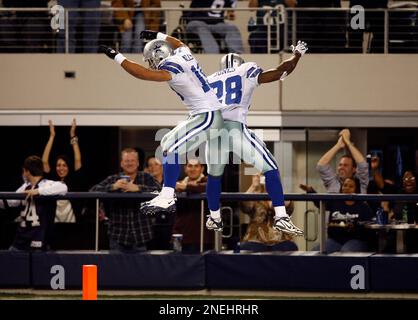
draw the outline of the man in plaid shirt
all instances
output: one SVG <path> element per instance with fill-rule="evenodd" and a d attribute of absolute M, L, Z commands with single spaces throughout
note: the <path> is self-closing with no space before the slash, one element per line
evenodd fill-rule
<path fill-rule="evenodd" d="M 105 207 L 105 211 L 109 218 L 109 247 L 111 251 L 116 251 L 124 253 L 135 253 L 147 250 L 146 244 L 152 239 L 152 218 L 141 214 L 139 210 L 140 201 L 135 199 L 118 199 L 116 200 L 109 200 L 104 202 Z M 139 164 L 138 152 L 132 148 L 127 148 L 121 151 L 121 164 L 122 172 L 109 176 L 104 180 L 90 189 L 90 191 L 97 192 L 148 192 L 160 190 L 160 186 L 152 176 L 147 173 L 138 170 Z"/>

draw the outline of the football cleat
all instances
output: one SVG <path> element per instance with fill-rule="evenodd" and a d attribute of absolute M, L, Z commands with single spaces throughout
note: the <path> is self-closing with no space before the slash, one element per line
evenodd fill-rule
<path fill-rule="evenodd" d="M 288 217 L 275 217 L 273 227 L 275 229 L 282 232 L 297 236 L 299 236 L 303 235 L 303 231 L 294 225 L 290 218 Z"/>
<path fill-rule="evenodd" d="M 176 199 L 177 201 L 175 194 L 173 198 L 164 198 L 159 195 L 156 196 L 156 197 L 149 201 L 142 203 L 140 207 L 140 211 L 144 214 L 151 215 L 158 213 L 156 212 L 164 211 L 170 213 L 174 213 L 176 210 Z"/>
<path fill-rule="evenodd" d="M 223 229 L 223 223 L 221 219 L 217 220 L 216 220 L 209 215 L 208 214 L 208 218 L 206 222 L 206 226 L 208 230 L 212 230 L 221 232 Z"/>

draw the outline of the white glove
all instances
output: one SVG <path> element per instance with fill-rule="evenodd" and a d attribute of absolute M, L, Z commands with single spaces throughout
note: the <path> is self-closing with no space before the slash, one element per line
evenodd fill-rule
<path fill-rule="evenodd" d="M 279 80 L 282 81 L 286 78 L 288 74 L 287 71 L 284 71 Z"/>
<path fill-rule="evenodd" d="M 307 46 L 308 45 L 304 42 L 299 40 L 295 48 L 294 44 L 293 46 L 292 44 L 291 47 L 290 47 L 293 53 L 298 52 L 303 56 L 308 49 Z"/>

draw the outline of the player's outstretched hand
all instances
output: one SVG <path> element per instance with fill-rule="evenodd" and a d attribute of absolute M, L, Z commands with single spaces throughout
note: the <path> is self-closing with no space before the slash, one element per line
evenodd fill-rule
<path fill-rule="evenodd" d="M 299 40 L 296 46 L 292 45 L 291 44 L 291 49 L 293 53 L 297 52 L 301 54 L 302 57 L 308 49 L 307 44 L 304 42 Z"/>
<path fill-rule="evenodd" d="M 104 46 L 105 45 L 100 45 L 98 51 L 100 53 L 105 53 L 109 58 L 114 59 L 115 57 L 119 52 L 115 50 L 110 47 Z"/>
<path fill-rule="evenodd" d="M 150 30 L 142 30 L 140 34 L 140 39 L 148 40 L 152 40 L 156 39 L 158 32 Z"/>

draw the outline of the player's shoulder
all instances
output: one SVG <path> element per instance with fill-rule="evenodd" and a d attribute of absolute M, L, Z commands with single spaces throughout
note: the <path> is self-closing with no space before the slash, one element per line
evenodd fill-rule
<path fill-rule="evenodd" d="M 185 54 L 191 54 L 191 52 L 190 48 L 186 45 L 182 45 L 180 46 L 173 51 L 173 55 L 171 56 L 175 56 Z"/>
<path fill-rule="evenodd" d="M 184 60 L 179 57 L 180 56 L 175 55 L 171 55 L 163 60 L 159 63 L 158 68 L 160 70 L 165 70 L 175 74 L 183 73 L 185 71 Z"/>
<path fill-rule="evenodd" d="M 255 69 L 259 68 L 258 64 L 255 62 L 246 62 L 242 64 L 238 67 L 238 68 L 244 71 L 249 71 L 247 70 Z"/>
<path fill-rule="evenodd" d="M 254 78 L 256 77 L 263 71 L 261 67 L 259 67 L 257 63 L 253 62 L 247 62 L 240 65 L 240 73 L 247 78 Z"/>

